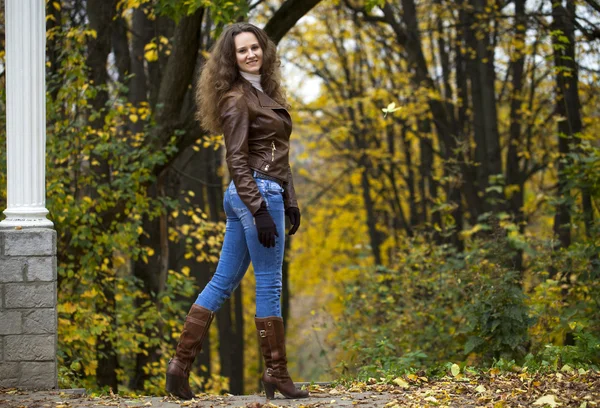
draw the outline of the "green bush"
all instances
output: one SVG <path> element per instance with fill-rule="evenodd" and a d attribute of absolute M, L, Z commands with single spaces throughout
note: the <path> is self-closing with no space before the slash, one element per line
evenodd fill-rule
<path fill-rule="evenodd" d="M 379 267 L 365 272 L 360 279 L 346 289 L 344 314 L 338 322 L 338 335 L 344 350 L 344 368 L 365 377 L 431 368 L 452 360 L 487 368 L 501 361 L 512 361 L 516 364 L 528 364 L 531 368 L 558 367 L 568 363 L 576 367 L 590 367 L 598 364 L 600 357 L 598 341 L 600 285 L 590 272 L 599 254 L 577 244 L 559 254 L 552 253 L 552 246 L 548 242 L 531 239 L 526 243 L 528 249 L 528 268 L 521 274 L 510 267 L 514 251 L 509 238 L 489 235 L 475 239 L 468 250 L 459 255 L 450 247 L 431 243 L 422 237 L 406 240 L 396 269 Z M 548 279 L 547 271 L 550 258 L 556 264 L 567 263 L 571 266 L 569 284 Z M 524 292 L 525 281 L 532 287 Z M 573 344 L 564 344 L 570 337 Z"/>

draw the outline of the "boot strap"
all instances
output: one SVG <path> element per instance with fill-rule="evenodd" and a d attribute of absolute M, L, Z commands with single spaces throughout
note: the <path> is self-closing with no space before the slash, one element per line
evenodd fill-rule
<path fill-rule="evenodd" d="M 267 368 L 266 371 L 266 375 L 270 377 L 273 377 L 281 379 L 290 378 L 287 368 L 283 367 L 280 367 L 276 369 L 274 368 Z"/>
<path fill-rule="evenodd" d="M 186 320 L 193 324 L 200 325 L 198 326 L 206 327 L 212 319 L 210 317 L 208 321 L 204 321 L 199 319 L 197 319 L 188 315 L 186 318 Z"/>
<path fill-rule="evenodd" d="M 259 330 L 259 336 L 263 338 L 265 338 L 269 336 L 273 336 L 274 335 L 274 331 L 271 327 L 271 329 L 261 330 Z"/>

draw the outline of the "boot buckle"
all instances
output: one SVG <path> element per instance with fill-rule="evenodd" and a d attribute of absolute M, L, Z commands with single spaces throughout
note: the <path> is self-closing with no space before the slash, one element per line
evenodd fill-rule
<path fill-rule="evenodd" d="M 266 336 L 266 330 L 260 330 L 259 335 L 260 333 L 260 337 L 265 338 Z"/>
<path fill-rule="evenodd" d="M 268 376 L 272 376 L 273 374 L 272 375 L 273 371 L 272 368 L 267 368 L 266 373 Z"/>

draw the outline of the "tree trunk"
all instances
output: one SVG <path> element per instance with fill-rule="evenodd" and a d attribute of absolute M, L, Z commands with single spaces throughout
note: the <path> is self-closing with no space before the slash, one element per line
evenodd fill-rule
<path fill-rule="evenodd" d="M 46 52 L 49 64 L 46 71 L 47 83 L 47 88 L 53 100 L 56 100 L 62 84 L 55 82 L 58 77 L 60 49 L 60 45 L 57 40 L 57 36 L 47 36 Z M 62 17 L 60 9 L 54 6 L 53 2 L 48 2 L 46 8 L 46 13 L 47 17 L 46 24 L 46 31 L 55 30 L 59 30 L 62 25 Z"/>
<path fill-rule="evenodd" d="M 380 248 L 381 247 L 380 236 L 379 232 L 377 230 L 377 225 L 374 204 L 371 195 L 371 187 L 368 174 L 368 166 L 365 162 L 368 160 L 364 155 L 361 159 L 363 166 L 361 172 L 361 188 L 367 219 L 367 223 L 370 240 L 371 250 L 376 265 L 381 265 L 382 263 Z"/>
<path fill-rule="evenodd" d="M 112 31 L 112 47 L 114 52 L 117 69 L 119 75 L 118 79 L 121 84 L 126 85 L 128 84 L 127 76 L 131 70 L 131 65 L 129 48 L 128 37 L 128 23 L 123 17 L 116 17 L 113 24 L 114 28 Z"/>
<path fill-rule="evenodd" d="M 232 372 L 230 380 L 230 391 L 235 395 L 244 395 L 244 317 L 242 291 L 242 284 L 241 282 L 234 294 L 234 334 L 232 354 Z"/>
<path fill-rule="evenodd" d="M 164 256 L 161 251 L 161 225 L 159 216 L 151 220 L 145 216 L 142 225 L 144 232 L 140 237 L 139 244 L 141 247 L 154 248 L 154 255 L 147 257 L 147 263 L 141 257 L 133 263 L 133 274 L 142 285 L 143 293 L 149 296 L 146 298 L 142 298 L 136 299 L 136 307 L 141 308 L 144 303 L 149 300 L 154 303 L 156 308 L 159 308 L 161 285 L 160 279 L 161 273 L 161 264 Z M 149 375 L 146 371 L 147 366 L 160 360 L 159 345 L 148 345 L 146 341 L 141 341 L 139 346 L 143 351 L 136 355 L 136 359 L 135 372 L 130 381 L 130 387 L 135 390 L 143 390 L 145 381 L 149 379 Z M 145 331 L 145 335 L 151 339 L 161 335 L 161 331 L 156 326 Z M 155 185 L 148 190 L 149 199 L 155 200 L 158 196 L 159 192 L 159 186 Z"/>
<path fill-rule="evenodd" d="M 511 72 L 512 70 L 512 84 L 510 108 L 510 118 L 509 141 L 506 162 L 506 182 L 507 186 L 517 186 L 518 190 L 514 190 L 508 201 L 509 211 L 522 234 L 524 231 L 524 225 L 522 225 L 524 218 L 522 210 L 524 203 L 524 186 L 525 178 L 518 154 L 522 139 L 521 134 L 522 131 L 521 126 L 522 117 L 521 112 L 521 105 L 523 101 L 522 93 L 524 70 L 525 56 L 522 50 L 515 50 L 516 55 L 512 57 Z M 525 35 L 527 24 L 527 17 L 525 13 L 525 0 L 515 0 L 515 42 L 525 42 Z M 513 259 L 515 270 L 522 271 L 522 250 L 518 250 Z"/>
<path fill-rule="evenodd" d="M 197 152 L 189 148 L 172 164 L 171 179 L 169 183 L 169 196 L 178 197 L 181 210 L 173 221 L 173 227 L 177 229 L 186 224 L 190 225 L 194 222 L 184 209 L 193 208 L 198 208 L 207 213 L 211 221 L 215 219 L 218 220 L 222 218 L 222 212 L 221 208 L 216 209 L 216 213 L 209 209 L 208 186 L 208 181 L 205 173 L 206 157 L 212 149 L 203 149 Z M 195 257 L 185 258 L 188 251 L 186 243 L 187 236 L 181 236 L 179 240 L 170 244 L 172 254 L 170 264 L 172 269 L 180 271 L 187 267 L 190 271 L 190 278 L 194 280 L 197 287 L 202 291 L 210 279 L 216 265 L 208 261 L 198 262 Z M 194 371 L 204 379 L 203 384 L 210 378 L 212 371 L 210 352 L 210 336 L 207 336 L 194 363 Z M 195 301 L 198 293 L 194 293 L 190 299 L 178 299 L 184 300 L 191 304 Z M 185 193 L 192 190 L 197 193 L 192 197 Z M 175 347 L 178 338 L 174 338 L 171 343 Z M 182 318 L 186 315 L 182 312 Z M 184 200 L 189 199 L 189 203 Z"/>
<path fill-rule="evenodd" d="M 570 143 L 578 144 L 577 135 L 582 129 L 578 91 L 578 76 L 575 57 L 575 43 L 573 19 L 574 19 L 575 6 L 573 2 L 568 0 L 565 8 L 563 0 L 552 2 L 552 28 L 555 33 L 552 37 L 554 50 L 554 61 L 556 69 L 556 113 L 563 119 L 558 121 L 558 131 L 559 135 L 558 144 L 560 156 L 565 159 L 570 150 Z M 570 191 L 566 188 L 567 180 L 565 174 L 565 164 L 563 160 L 558 160 L 558 193 L 562 201 L 557 207 L 554 222 L 554 232 L 557 237 L 561 247 L 566 248 L 571 244 L 571 216 L 569 211 Z"/>
<path fill-rule="evenodd" d="M 495 90 L 494 52 L 490 39 L 491 17 L 485 17 L 486 0 L 469 0 L 471 7 L 468 13 L 467 44 L 475 53 L 475 57 L 468 62 L 470 78 L 475 142 L 475 159 L 478 164 L 476 180 L 477 189 L 485 198 L 483 205 L 484 211 L 498 212 L 502 207 L 503 194 L 496 191 L 487 191 L 490 177 L 502 174 L 502 166 L 497 117 Z M 502 185 L 497 184 L 500 189 Z"/>
<path fill-rule="evenodd" d="M 87 13 L 89 20 L 89 27 L 96 32 L 96 37 L 89 37 L 87 63 L 90 70 L 90 79 L 98 88 L 107 85 L 108 76 L 106 65 L 108 56 L 111 50 L 111 33 L 113 18 L 116 11 L 116 1 L 94 0 L 87 0 Z M 112 338 L 112 333 L 116 328 L 116 314 L 114 277 L 105 272 L 97 275 L 95 284 L 103 290 L 106 301 L 97 303 L 97 313 L 107 317 L 111 323 L 109 332 L 100 334 L 97 339 L 97 357 L 98 363 L 96 380 L 99 387 L 110 387 L 114 393 L 118 392 L 118 383 L 116 371 L 118 367 L 118 359 Z M 94 129 L 103 129 L 104 117 L 103 111 L 108 100 L 108 91 L 100 89 L 92 101 L 92 106 L 95 111 L 100 112 L 98 116 L 91 124 Z M 96 157 L 99 163 L 94 169 L 102 182 L 110 177 L 110 169 L 108 163 L 100 157 Z"/>
<path fill-rule="evenodd" d="M 285 245 L 284 258 L 282 268 L 282 317 L 285 323 L 289 320 L 290 307 L 290 300 L 289 277 L 289 263 L 288 259 L 291 248 L 292 237 L 286 235 Z M 289 229 L 289 222 L 287 217 L 285 217 L 287 226 L 286 227 L 286 231 L 290 230 Z M 287 332 L 287 325 L 284 325 L 284 328 Z"/>
<path fill-rule="evenodd" d="M 471 163 L 474 159 L 470 147 L 470 135 L 472 130 L 471 123 L 468 113 L 473 104 L 469 97 L 469 85 L 467 73 L 469 65 L 469 62 L 463 54 L 461 50 L 468 47 L 467 35 L 469 23 L 464 1 L 460 7 L 458 13 L 458 21 L 463 30 L 459 30 L 456 40 L 454 52 L 456 60 L 456 82 L 457 96 L 462 102 L 458 105 L 456 126 L 457 132 L 458 156 L 459 162 L 464 164 L 456 166 L 462 170 L 456 174 L 462 179 L 458 182 L 461 188 L 470 216 L 470 222 L 474 225 L 477 221 L 477 217 L 484 212 L 483 201 L 479 196 L 476 184 L 476 168 Z"/>
<path fill-rule="evenodd" d="M 263 29 L 275 44 L 278 44 L 285 34 L 296 24 L 298 20 L 306 14 L 316 5 L 321 1 L 319 0 L 286 0 L 283 3 L 267 23 Z"/>

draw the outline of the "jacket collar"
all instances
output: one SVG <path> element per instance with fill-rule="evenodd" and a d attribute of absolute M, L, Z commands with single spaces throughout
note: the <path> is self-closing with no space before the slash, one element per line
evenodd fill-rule
<path fill-rule="evenodd" d="M 245 89 L 245 93 L 250 93 L 256 96 L 258 100 L 259 105 L 263 108 L 278 109 L 283 109 L 287 111 L 287 109 L 283 106 L 274 100 L 265 93 L 258 90 L 251 85 L 249 81 L 248 81 L 242 77 L 241 80 L 242 89 L 246 88 Z"/>
<path fill-rule="evenodd" d="M 280 109 L 285 109 L 284 107 L 271 98 L 265 93 L 257 90 L 255 90 L 255 94 L 256 93 L 258 97 L 259 103 L 263 108 Z"/>

